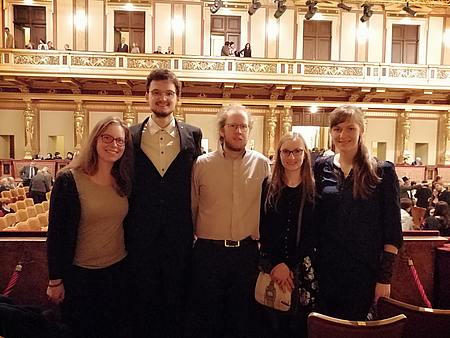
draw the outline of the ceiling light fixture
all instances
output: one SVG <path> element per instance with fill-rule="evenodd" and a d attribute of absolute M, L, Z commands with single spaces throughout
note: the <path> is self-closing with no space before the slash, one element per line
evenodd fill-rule
<path fill-rule="evenodd" d="M 373 11 L 371 9 L 372 5 L 367 3 L 366 3 L 361 6 L 363 9 L 363 15 L 360 19 L 361 22 L 365 22 L 369 20 L 373 13 Z"/>
<path fill-rule="evenodd" d="M 212 14 L 213 14 L 217 13 L 220 8 L 223 7 L 223 1 L 221 0 L 214 0 L 214 1 L 213 5 L 210 6 L 210 10 Z"/>
<path fill-rule="evenodd" d="M 308 7 L 307 11 L 305 15 L 305 19 L 308 20 L 309 20 L 315 15 L 317 11 L 317 6 L 316 8 L 317 2 L 316 0 L 309 0 L 306 2 L 306 6 Z"/>
<path fill-rule="evenodd" d="M 409 5 L 409 1 L 408 3 L 407 1 L 406 6 L 403 7 L 402 10 L 409 14 L 411 16 L 416 16 L 417 12 L 411 9 Z"/>
<path fill-rule="evenodd" d="M 277 19 L 279 19 L 282 15 L 287 9 L 287 8 L 286 4 L 285 6 L 286 0 L 274 0 L 274 2 L 277 2 L 277 9 L 275 13 L 274 12 L 274 17 Z"/>
<path fill-rule="evenodd" d="M 261 2 L 258 0 L 252 0 L 252 1 L 248 9 L 248 14 L 251 15 L 255 14 L 255 13 L 261 6 Z"/>
<path fill-rule="evenodd" d="M 352 7 L 345 4 L 344 4 L 342 0 L 340 1 L 342 2 L 338 3 L 337 7 L 342 9 L 348 12 L 350 12 L 352 8 Z"/>

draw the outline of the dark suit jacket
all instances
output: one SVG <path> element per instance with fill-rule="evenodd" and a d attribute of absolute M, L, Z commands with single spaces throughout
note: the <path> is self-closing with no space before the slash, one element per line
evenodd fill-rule
<path fill-rule="evenodd" d="M 30 179 L 30 171 L 32 171 L 32 175 L 31 176 L 34 177 L 37 173 L 38 170 L 37 167 L 33 166 L 34 167 L 30 167 L 30 165 L 27 165 L 23 167 L 22 168 L 20 171 L 20 176 L 24 184 L 25 185 L 29 185 Z"/>
<path fill-rule="evenodd" d="M 173 270 L 182 269 L 191 251 L 193 242 L 193 227 L 191 211 L 191 175 L 193 163 L 201 153 L 201 142 L 202 134 L 199 128 L 180 122 L 176 123 L 180 139 L 180 152 L 171 164 L 162 178 L 153 164 L 140 147 L 142 130 L 148 121 L 148 117 L 144 122 L 130 128 L 134 144 L 135 168 L 132 193 L 129 202 L 129 212 L 125 222 L 125 239 L 131 265 L 139 269 L 140 273 L 145 273 L 145 266 L 158 264 L 165 259 L 169 259 Z"/>
<path fill-rule="evenodd" d="M 118 46 L 116 51 L 119 52 L 128 52 L 129 50 L 129 48 L 127 44 L 123 44 L 123 47 L 121 42 Z"/>

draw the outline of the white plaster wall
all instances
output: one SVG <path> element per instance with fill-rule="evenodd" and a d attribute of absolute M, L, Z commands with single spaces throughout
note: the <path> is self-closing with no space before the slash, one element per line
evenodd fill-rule
<path fill-rule="evenodd" d="M 367 62 L 383 62 L 383 54 L 384 46 L 383 42 L 384 36 L 384 14 L 373 14 L 369 21 L 369 28 L 368 51 L 368 55 Z"/>
<path fill-rule="evenodd" d="M 371 153 L 371 146 L 372 142 L 386 142 L 386 160 L 390 161 L 395 163 L 395 147 L 396 119 L 380 118 L 368 118 L 367 129 L 364 138 L 365 144 Z"/>
<path fill-rule="evenodd" d="M 356 33 L 357 13 L 347 12 L 341 12 L 341 27 L 340 42 L 341 40 L 340 49 L 340 61 L 355 61 L 356 39 Z"/>
<path fill-rule="evenodd" d="M 437 140 L 438 126 L 438 120 L 415 120 L 411 119 L 411 123 L 410 136 L 408 145 L 408 149 L 411 154 L 411 159 L 414 159 L 416 157 L 414 152 L 415 150 L 415 143 L 428 143 L 428 161 L 427 165 L 435 165 L 436 163 Z"/>
<path fill-rule="evenodd" d="M 250 17 L 251 25 L 251 34 L 250 32 L 251 39 L 252 57 L 265 57 L 266 28 L 266 8 L 261 8 L 256 11 L 256 13 Z"/>
<path fill-rule="evenodd" d="M 73 32 L 74 34 L 73 8 L 73 4 L 72 0 L 58 0 L 57 5 L 57 13 L 56 11 L 57 19 L 57 45 L 55 48 L 62 50 L 64 49 L 64 45 L 67 43 L 69 44 L 70 48 L 74 49 Z"/>
<path fill-rule="evenodd" d="M 162 46 L 164 53 L 166 51 L 168 46 L 172 46 L 175 54 L 185 54 L 183 47 L 185 41 L 184 36 L 186 33 L 186 22 L 184 12 L 185 14 L 184 8 L 186 7 L 182 4 L 174 4 L 172 8 L 171 23 L 172 39 L 173 43 L 166 45 Z"/>
<path fill-rule="evenodd" d="M 172 9 L 171 4 L 159 3 L 155 3 L 154 27 L 155 31 L 155 37 L 154 50 L 156 50 L 158 46 L 162 47 L 164 52 L 166 50 L 167 46 L 171 45 L 171 38 L 172 16 Z"/>
<path fill-rule="evenodd" d="M 294 58 L 294 27 L 295 11 L 287 9 L 285 13 L 281 16 L 279 26 L 279 37 L 278 58 L 286 58 L 290 59 Z"/>
<path fill-rule="evenodd" d="M 96 124 L 103 119 L 109 116 L 111 116 L 118 117 L 122 119 L 123 117 L 123 113 L 119 112 L 100 112 L 90 111 L 89 114 L 89 125 L 88 129 L 90 133 Z"/>
<path fill-rule="evenodd" d="M 87 28 L 89 33 L 88 34 L 88 51 L 104 51 L 104 10 L 103 6 L 104 2 L 99 0 L 89 0 L 88 5 L 88 24 Z"/>
<path fill-rule="evenodd" d="M 0 135 L 14 135 L 14 143 L 15 159 L 22 159 L 24 156 L 25 139 L 24 132 L 24 118 L 23 111 L 0 110 Z"/>
<path fill-rule="evenodd" d="M 280 19 L 274 19 L 275 8 L 268 8 L 266 12 L 266 20 L 267 24 L 266 33 L 267 44 L 266 57 L 271 58 L 277 58 L 278 43 L 280 35 Z M 259 28 L 256 29 L 259 31 Z"/>
<path fill-rule="evenodd" d="M 429 20 L 428 37 L 427 60 L 427 64 L 438 65 L 442 63 L 443 34 L 444 24 L 444 17 L 430 17 Z"/>
<path fill-rule="evenodd" d="M 64 154 L 68 151 L 74 151 L 74 139 L 73 112 L 67 111 L 58 112 L 41 110 L 40 113 L 40 118 L 39 122 L 40 128 L 40 149 L 39 153 L 44 155 L 49 152 L 53 152 L 53 150 L 49 148 L 49 136 L 64 136 L 64 152 L 61 152 Z"/>
<path fill-rule="evenodd" d="M 185 53 L 188 55 L 201 55 L 201 43 L 202 37 L 201 33 L 202 21 L 202 8 L 201 4 L 199 5 L 186 5 L 186 15 L 185 19 L 186 27 L 184 34 L 185 38 Z"/>

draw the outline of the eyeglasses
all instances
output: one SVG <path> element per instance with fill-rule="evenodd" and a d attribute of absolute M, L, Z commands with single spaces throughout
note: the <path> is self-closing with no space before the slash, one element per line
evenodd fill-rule
<path fill-rule="evenodd" d="M 291 150 L 286 149 L 282 149 L 281 151 L 281 155 L 285 157 L 289 157 L 291 154 L 295 157 L 299 157 L 304 153 L 304 149 L 298 148 Z"/>
<path fill-rule="evenodd" d="M 173 99 L 176 95 L 176 93 L 172 91 L 169 90 L 169 91 L 162 92 L 158 90 L 152 90 L 150 93 L 150 94 L 153 98 L 157 98 L 159 99 L 165 97 L 169 99 Z"/>
<path fill-rule="evenodd" d="M 119 137 L 120 138 L 115 138 L 108 134 L 102 134 L 100 137 L 103 143 L 104 142 L 106 144 L 110 144 L 114 142 L 112 141 L 115 141 L 117 146 L 122 147 L 125 145 L 125 141 L 124 139 Z"/>
<path fill-rule="evenodd" d="M 224 125 L 230 128 L 234 129 L 234 131 L 238 131 L 239 129 L 244 132 L 246 132 L 249 128 L 250 127 L 246 124 L 234 124 L 230 123 L 232 124 L 226 124 Z"/>

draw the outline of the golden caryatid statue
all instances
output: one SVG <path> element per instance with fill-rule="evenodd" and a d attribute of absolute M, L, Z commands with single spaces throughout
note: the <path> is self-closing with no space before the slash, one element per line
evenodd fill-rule
<path fill-rule="evenodd" d="M 123 112 L 123 119 L 126 125 L 129 127 L 137 123 L 138 117 L 134 107 L 133 107 L 132 103 L 127 103 L 126 106 L 126 111 Z"/>
<path fill-rule="evenodd" d="M 450 110 L 445 116 L 445 161 L 445 165 L 450 165 Z"/>
<path fill-rule="evenodd" d="M 74 142 L 75 146 L 74 147 L 75 151 L 80 151 L 81 147 L 83 141 L 85 129 L 85 121 L 86 113 L 82 102 L 77 102 L 77 107 L 75 112 L 74 113 L 74 128 L 75 134 L 74 132 L 75 138 Z"/>
<path fill-rule="evenodd" d="M 292 108 L 289 106 L 285 106 L 281 117 L 281 128 L 282 135 L 289 133 L 292 131 L 292 120 L 293 122 L 292 114 L 293 116 Z"/>
<path fill-rule="evenodd" d="M 410 159 L 409 142 L 411 124 L 410 120 L 409 113 L 410 112 L 404 111 L 400 113 L 400 117 L 401 135 L 401 157 L 399 160 L 400 163 L 404 163 L 405 161 Z"/>
<path fill-rule="evenodd" d="M 185 115 L 182 106 L 181 102 L 179 101 L 176 106 L 176 108 L 174 112 L 174 116 L 177 121 L 185 122 Z"/>
<path fill-rule="evenodd" d="M 266 152 L 267 156 L 274 155 L 275 155 L 275 138 L 277 122 L 276 113 L 276 107 L 270 107 L 268 112 L 266 113 L 267 129 L 267 147 Z"/>
<path fill-rule="evenodd" d="M 35 117 L 36 115 L 34 110 L 30 101 L 26 102 L 26 107 L 24 111 L 25 133 L 25 153 L 24 158 L 27 159 L 32 159 L 33 155 L 33 144 L 35 128 Z"/>

